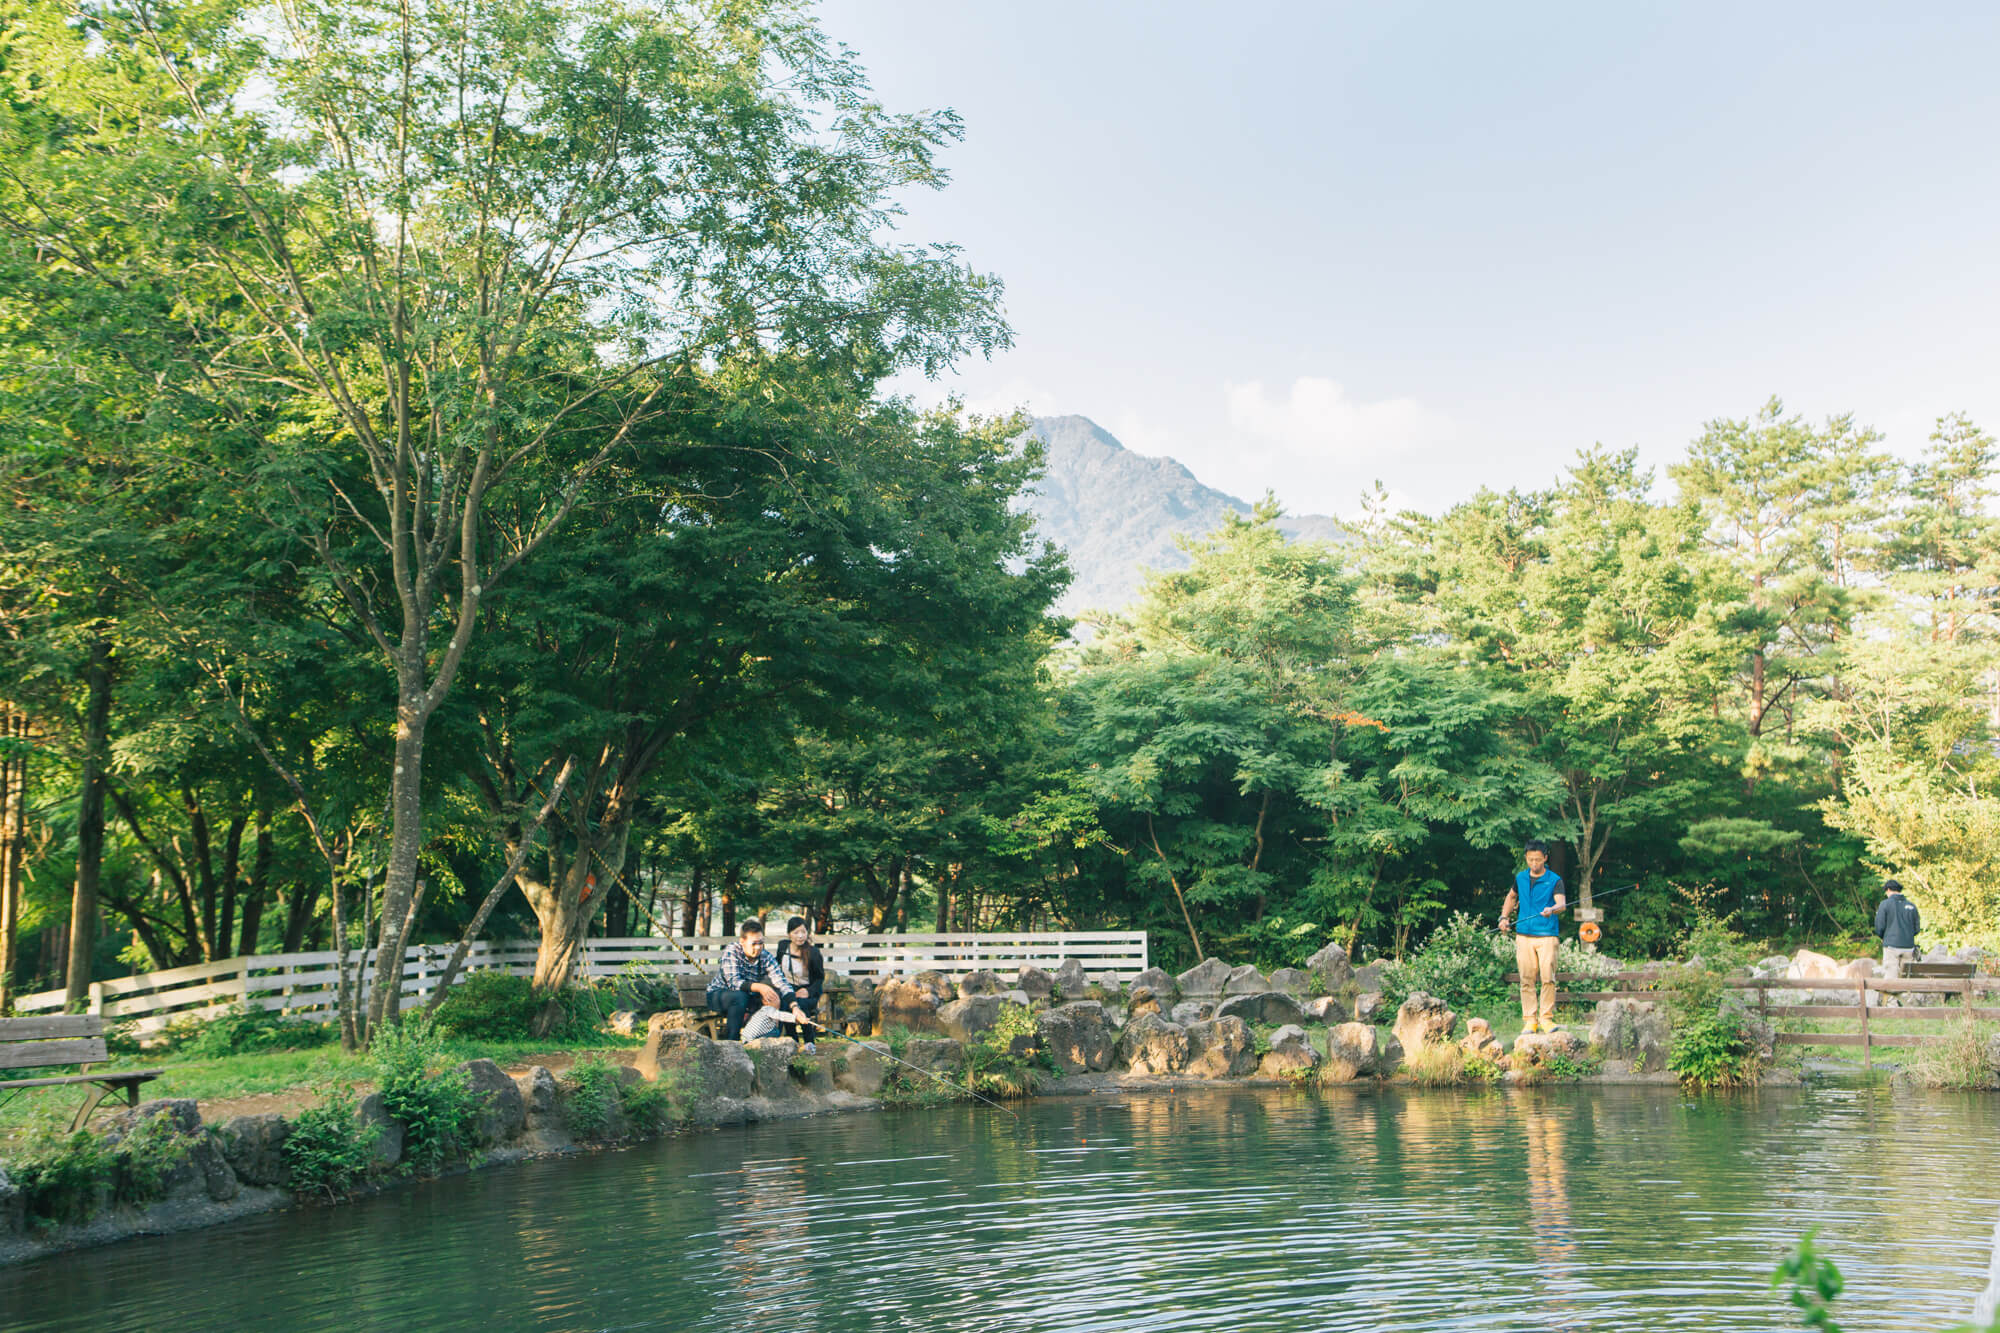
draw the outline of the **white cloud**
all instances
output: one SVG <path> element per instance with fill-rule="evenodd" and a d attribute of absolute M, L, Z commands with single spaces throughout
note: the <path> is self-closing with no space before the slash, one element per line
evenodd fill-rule
<path fill-rule="evenodd" d="M 1358 508 L 1358 496 L 1379 478 L 1396 483 L 1400 493 L 1436 447 L 1449 441 L 1454 433 L 1450 420 L 1409 397 L 1360 402 L 1336 381 L 1321 377 L 1302 377 L 1277 394 L 1259 380 L 1224 385 L 1226 444 L 1206 461 L 1216 472 L 1213 483 L 1251 499 L 1271 488 L 1291 510 L 1350 514 Z"/>

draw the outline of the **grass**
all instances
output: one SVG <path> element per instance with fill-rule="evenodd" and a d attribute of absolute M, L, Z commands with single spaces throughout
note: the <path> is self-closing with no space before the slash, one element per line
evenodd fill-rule
<path fill-rule="evenodd" d="M 192 1058 L 176 1053 L 122 1057 L 92 1068 L 94 1073 L 158 1068 L 163 1076 L 141 1087 L 143 1099 L 189 1098 L 213 1102 L 259 1094 L 321 1089 L 329 1086 L 358 1088 L 373 1085 L 375 1072 L 366 1055 L 345 1055 L 336 1045 L 307 1050 L 259 1052 L 211 1058 Z M 452 1063 L 487 1057 L 503 1065 L 534 1062 L 535 1057 L 604 1052 L 616 1057 L 638 1048 L 640 1039 L 595 1032 L 576 1039 L 446 1040 L 441 1049 Z M 0 1136 L 9 1136 L 37 1122 L 45 1107 L 59 1107 L 65 1120 L 73 1113 L 83 1093 L 81 1087 L 26 1090 L 0 1107 Z M 9 1071 L 8 1077 L 43 1077 L 77 1072 L 72 1066 L 58 1069 Z"/>

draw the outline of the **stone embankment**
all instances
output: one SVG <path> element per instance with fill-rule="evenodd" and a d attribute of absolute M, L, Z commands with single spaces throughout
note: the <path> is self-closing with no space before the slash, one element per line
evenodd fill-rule
<path fill-rule="evenodd" d="M 1587 1033 L 1560 1031 L 1521 1037 L 1508 1052 L 1481 1019 L 1464 1024 L 1442 1001 L 1418 992 L 1392 1012 L 1382 1002 L 1379 964 L 1355 968 L 1337 946 L 1328 946 L 1301 968 L 1270 973 L 1211 959 L 1176 976 L 1155 967 L 1124 985 L 1117 976 L 1089 976 L 1073 961 L 1054 973 L 1029 967 L 1008 978 L 978 971 L 955 980 L 933 971 L 906 978 L 835 980 L 827 998 L 828 1019 L 847 1035 L 808 1052 L 786 1037 L 743 1043 L 716 1041 L 699 1030 L 701 1016 L 682 1011 L 614 1016 L 618 1024 L 645 1037 L 632 1063 L 615 1071 L 622 1082 L 649 1081 L 667 1090 L 677 1126 L 698 1127 L 874 1108 L 927 1082 L 911 1065 L 962 1086 L 972 1055 L 1040 1067 L 1042 1091 L 1061 1093 L 1263 1081 L 1322 1084 L 1392 1079 L 1423 1051 L 1484 1063 L 1491 1078 L 1530 1082 L 1553 1067 L 1573 1078 L 1586 1059 L 1609 1081 L 1673 1081 L 1665 1071 L 1670 1039 L 1666 1014 L 1654 1001 L 1621 999 L 1601 1004 Z M 148 1103 L 110 1123 L 112 1139 L 149 1117 L 168 1116 L 195 1147 L 160 1185 L 158 1201 L 141 1208 L 105 1206 L 89 1223 L 37 1231 L 24 1216 L 19 1192 L 0 1171 L 0 1263 L 138 1234 L 187 1229 L 297 1202 L 285 1145 L 293 1123 L 276 1114 L 238 1116 L 205 1126 L 191 1100 Z M 614 1110 L 578 1133 L 578 1087 L 541 1066 L 510 1074 L 488 1059 L 461 1066 L 480 1107 L 467 1166 L 497 1164 L 630 1141 L 645 1134 Z M 405 1132 L 375 1094 L 360 1102 L 358 1119 L 376 1130 L 370 1190 L 393 1180 L 403 1163 Z"/>

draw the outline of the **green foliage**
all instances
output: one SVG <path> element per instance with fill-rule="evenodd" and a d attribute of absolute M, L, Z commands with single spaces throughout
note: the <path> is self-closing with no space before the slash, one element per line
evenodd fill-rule
<path fill-rule="evenodd" d="M 83 1223 L 108 1204 L 144 1204 L 160 1197 L 170 1174 L 184 1163 L 198 1138 L 177 1128 L 170 1114 L 140 1115 L 115 1139 L 82 1130 L 58 1129 L 53 1121 L 39 1122 L 11 1152 L 6 1163 L 11 1182 L 21 1191 L 28 1220 L 41 1226 Z"/>
<path fill-rule="evenodd" d="M 1667 1067 L 1687 1086 L 1699 1089 L 1729 1088 L 1756 1082 L 1759 1068 L 1741 1017 L 1732 1011 L 1710 1009 L 1676 1015 Z"/>
<path fill-rule="evenodd" d="M 609 1137 L 617 1127 L 624 1100 L 617 1066 L 601 1056 L 593 1056 L 577 1062 L 567 1072 L 563 1081 L 565 1123 L 571 1133 L 581 1138 L 594 1139 Z"/>
<path fill-rule="evenodd" d="M 168 1048 L 183 1056 L 194 1058 L 213 1058 L 280 1050 L 308 1050 L 336 1042 L 338 1034 L 331 1024 L 286 1020 L 274 1011 L 238 1007 L 212 1019 L 191 1018 L 171 1024 L 165 1031 Z"/>
<path fill-rule="evenodd" d="M 512 975 L 495 968 L 474 971 L 455 986 L 435 1013 L 436 1030 L 441 1037 L 504 1040 L 526 1037 L 542 1006 L 542 1001 L 535 995 L 530 978 Z"/>
<path fill-rule="evenodd" d="M 1601 1067 L 1601 1063 L 1586 1056 L 1578 1058 L 1561 1049 L 1551 1049 L 1546 1053 L 1542 1066 L 1548 1078 L 1558 1081 L 1576 1081 L 1596 1074 Z"/>
<path fill-rule="evenodd" d="M 1460 911 L 1432 932 L 1420 949 L 1400 963 L 1390 965 L 1384 970 L 1382 995 L 1392 1011 L 1414 992 L 1427 992 L 1464 1014 L 1505 1000 L 1515 989 L 1505 978 L 1513 966 L 1511 939 L 1500 935 L 1489 924 Z"/>
<path fill-rule="evenodd" d="M 377 1077 L 377 1089 L 386 1111 L 405 1128 L 403 1171 L 415 1174 L 434 1173 L 467 1150 L 479 1109 L 470 1087 L 469 1076 L 461 1067 L 444 1068 L 443 1039 L 432 1016 L 415 1014 L 375 1033 L 368 1052 Z"/>
<path fill-rule="evenodd" d="M 1468 1080 L 1468 1058 L 1464 1048 L 1453 1041 L 1439 1044 L 1426 1045 L 1405 1054 L 1402 1070 L 1417 1086 L 1430 1087 L 1458 1086 Z"/>
<path fill-rule="evenodd" d="M 657 1134 L 689 1118 L 680 1106 L 683 1095 L 685 1072 L 680 1070 L 663 1071 L 660 1081 L 655 1082 L 641 1079 L 621 1084 L 620 1105 L 625 1121 L 636 1132 L 642 1134 Z"/>
<path fill-rule="evenodd" d="M 373 1164 L 379 1126 L 362 1126 L 356 1115 L 356 1098 L 350 1089 L 335 1087 L 324 1093 L 319 1101 L 294 1117 L 282 1148 L 291 1188 L 296 1192 L 319 1195 L 330 1200 L 346 1195 L 367 1173 Z"/>
<path fill-rule="evenodd" d="M 1026 1006 L 1003 1003 L 996 1024 L 965 1045 L 967 1087 L 991 1097 L 1017 1097 L 1034 1095 L 1045 1079 L 1060 1072 L 1052 1057 L 1038 1045 L 1030 1045 L 1025 1054 L 1016 1054 L 1012 1048 L 1023 1039 L 1033 1042 L 1039 1035 L 1033 1012 Z"/>
<path fill-rule="evenodd" d="M 1966 1091 L 1983 1090 L 2000 1087 L 2000 1068 L 1996 1068 L 1990 1056 L 1996 1036 L 2000 1036 L 2000 1025 L 1978 1023 L 1968 1016 L 1946 1026 L 1940 1042 L 1911 1049 L 1900 1073 L 1903 1079 L 1928 1088 Z"/>
<path fill-rule="evenodd" d="M 1814 1242 L 1818 1231 L 1815 1227 L 1804 1235 L 1793 1250 L 1775 1269 L 1771 1284 L 1773 1290 L 1784 1288 L 1790 1303 L 1800 1312 L 1803 1325 L 1830 1333 L 1840 1333 L 1841 1326 L 1831 1318 L 1831 1304 L 1843 1292 L 1844 1284 L 1840 1272 L 1834 1263 L 1817 1252 Z"/>

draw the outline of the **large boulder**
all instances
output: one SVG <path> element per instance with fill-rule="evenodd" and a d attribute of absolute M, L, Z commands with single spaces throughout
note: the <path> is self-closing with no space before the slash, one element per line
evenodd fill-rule
<path fill-rule="evenodd" d="M 1985 1049 L 1985 1060 L 1990 1074 L 2000 1077 L 2000 1033 L 1997 1033 L 1989 1039 Z"/>
<path fill-rule="evenodd" d="M 939 1007 L 957 997 L 957 983 L 945 973 L 935 970 L 924 970 L 907 979 L 910 983 L 921 988 L 931 995 Z"/>
<path fill-rule="evenodd" d="M 836 1048 L 832 1058 L 832 1075 L 835 1086 L 843 1091 L 870 1098 L 879 1096 L 882 1088 L 895 1069 L 887 1057 L 887 1046 L 881 1043 L 849 1042 Z"/>
<path fill-rule="evenodd" d="M 517 1136 L 525 1126 L 527 1112 L 525 1102 L 517 1085 L 493 1060 L 481 1058 L 465 1062 L 457 1068 L 465 1072 L 473 1101 L 478 1108 L 473 1125 L 474 1140 L 478 1145 L 488 1147 L 501 1144 Z"/>
<path fill-rule="evenodd" d="M 1036 1021 L 1042 1045 L 1064 1074 L 1100 1072 L 1108 1068 L 1115 1049 L 1115 1036 L 1100 1002 L 1077 1001 L 1060 1005 L 1039 1015 Z"/>
<path fill-rule="evenodd" d="M 925 1038 L 911 1041 L 903 1055 L 904 1061 L 920 1069 L 936 1073 L 950 1073 L 963 1068 L 965 1061 L 963 1044 L 956 1040 L 947 1038 Z"/>
<path fill-rule="evenodd" d="M 1122 974 L 1115 972 L 1102 972 L 1089 976 L 1089 986 L 1103 993 L 1103 998 L 1116 1000 L 1125 985 L 1125 979 Z"/>
<path fill-rule="evenodd" d="M 690 1119 L 703 1124 L 736 1123 L 746 1118 L 743 1103 L 751 1096 L 755 1079 L 755 1065 L 740 1043 L 714 1041 L 698 1033 L 652 1028 L 634 1063 L 640 1074 L 648 1080 L 669 1082 L 689 1106 Z"/>
<path fill-rule="evenodd" d="M 547 1067 L 536 1065 L 514 1078 L 521 1095 L 529 1118 L 551 1115 L 557 1110 L 558 1084 L 554 1074 Z"/>
<path fill-rule="evenodd" d="M 1183 997 L 1198 998 L 1215 998 L 1221 996 L 1232 971 L 1229 965 L 1216 958 L 1211 957 L 1203 960 L 1194 967 L 1178 975 L 1176 979 L 1177 990 Z"/>
<path fill-rule="evenodd" d="M 1178 998 L 1178 989 L 1173 975 L 1158 967 L 1148 967 L 1131 980 L 1134 989 L 1144 988 L 1150 991 L 1165 1004 L 1170 1004 Z"/>
<path fill-rule="evenodd" d="M 1831 979 L 1845 975 L 1842 965 L 1829 956 L 1806 949 L 1800 949 L 1792 958 L 1787 968 L 1786 975 L 1789 979 L 1803 980 Z"/>
<path fill-rule="evenodd" d="M 1223 985 L 1223 994 L 1227 996 L 1266 993 L 1272 989 L 1271 984 L 1254 965 L 1245 964 L 1231 969 Z"/>
<path fill-rule="evenodd" d="M 960 999 L 976 996 L 998 995 L 1007 989 L 998 975 L 989 970 L 981 969 L 967 974 L 958 981 L 957 994 Z"/>
<path fill-rule="evenodd" d="M 1386 969 L 1386 964 L 1379 959 L 1354 968 L 1352 978 L 1357 993 L 1382 991 Z"/>
<path fill-rule="evenodd" d="M 1186 1073 L 1196 1077 L 1209 1078 L 1245 1077 L 1255 1071 L 1258 1060 L 1252 1034 L 1247 1024 L 1235 1017 L 1219 1017 L 1191 1025 L 1186 1029 L 1190 1047 L 1190 1057 Z"/>
<path fill-rule="evenodd" d="M 1665 1070 L 1671 1043 L 1670 1019 L 1656 1002 L 1622 998 L 1599 1002 L 1589 1030 L 1589 1043 L 1601 1059 L 1608 1061 L 1628 1061 L 1634 1073 L 1651 1073 Z"/>
<path fill-rule="evenodd" d="M 1148 987 L 1135 987 L 1129 999 L 1126 1013 L 1127 1021 L 1148 1014 L 1164 1016 L 1163 1008 L 1159 1000 Z"/>
<path fill-rule="evenodd" d="M 1053 975 L 1057 994 L 1068 1000 L 1082 999 L 1091 983 L 1079 960 L 1070 958 L 1063 961 Z"/>
<path fill-rule="evenodd" d="M 1581 1062 L 1587 1055 L 1588 1049 L 1583 1039 L 1570 1030 L 1558 1028 L 1534 1033 L 1525 1032 L 1517 1036 L 1512 1053 L 1512 1062 L 1518 1069 L 1546 1065 L 1552 1056 L 1558 1054 L 1573 1062 Z"/>
<path fill-rule="evenodd" d="M 196 1102 L 191 1099 L 165 1099 L 146 1103 L 115 1117 L 105 1137 L 106 1145 L 117 1149 L 128 1137 L 158 1135 L 178 1139 L 186 1151 L 168 1168 L 159 1177 L 160 1198 L 175 1199 L 206 1197 L 219 1203 L 235 1198 L 241 1185 L 215 1138 L 204 1130 Z"/>
<path fill-rule="evenodd" d="M 1169 1012 L 1171 1021 L 1184 1027 L 1190 1024 L 1211 1018 L 1215 1015 L 1216 1005 L 1212 1000 L 1188 999 L 1175 1004 Z"/>
<path fill-rule="evenodd" d="M 1258 1072 L 1261 1077 L 1283 1077 L 1314 1068 L 1320 1062 L 1320 1056 L 1303 1027 L 1288 1025 L 1280 1028 L 1270 1036 L 1269 1049 L 1260 1060 Z"/>
<path fill-rule="evenodd" d="M 1346 950 L 1337 943 L 1329 943 L 1307 959 L 1305 967 L 1323 992 L 1330 994 L 1337 992 L 1354 980 L 1354 971 Z"/>
<path fill-rule="evenodd" d="M 1393 1033 L 1406 1051 L 1413 1051 L 1429 1046 L 1449 1044 L 1457 1025 L 1457 1016 L 1442 1000 L 1420 991 L 1409 995 L 1400 1008 L 1393 1026 Z"/>
<path fill-rule="evenodd" d="M 1155 1012 L 1137 1016 L 1127 1022 L 1119 1037 L 1116 1050 L 1116 1059 L 1133 1073 L 1145 1075 L 1164 1075 L 1178 1073 L 1185 1069 L 1190 1058 L 1190 1045 L 1187 1030 L 1180 1025 L 1165 1020 Z"/>
<path fill-rule="evenodd" d="M 1320 995 L 1307 1000 L 1302 1007 L 1308 1019 L 1330 1026 L 1348 1021 L 1353 1017 L 1352 1006 L 1339 995 Z"/>
<path fill-rule="evenodd" d="M 399 1164 L 403 1156 L 406 1134 L 404 1126 L 388 1112 L 385 1101 L 379 1092 L 373 1092 L 363 1098 L 357 1110 L 357 1120 L 363 1131 L 373 1130 L 373 1164 L 376 1169 L 387 1170 Z"/>
<path fill-rule="evenodd" d="M 1490 1024 L 1486 1019 L 1475 1017 L 1469 1021 L 1467 1034 L 1460 1044 L 1468 1057 L 1498 1062 L 1506 1057 L 1506 1048 L 1493 1033 Z"/>
<path fill-rule="evenodd" d="M 1281 968 L 1274 971 L 1269 978 L 1270 987 L 1274 991 L 1286 993 L 1302 1000 L 1310 995 L 1313 987 L 1313 978 L 1309 972 L 1296 968 Z"/>
<path fill-rule="evenodd" d="M 942 1003 L 934 989 L 914 979 L 891 977 L 883 980 L 876 990 L 876 1006 L 875 1029 L 880 1034 L 901 1027 L 915 1033 L 942 1033 L 942 1027 L 938 1017 L 938 1011 Z"/>
<path fill-rule="evenodd" d="M 1354 1019 L 1359 1022 L 1370 1024 L 1378 1023 L 1384 1015 L 1386 1004 L 1385 998 L 1380 990 L 1364 990 L 1357 994 L 1354 1005 Z"/>
<path fill-rule="evenodd" d="M 752 1095 L 772 1101 L 794 1101 L 803 1097 L 806 1091 L 793 1077 L 791 1065 L 801 1046 L 795 1039 L 780 1036 L 757 1039 L 741 1043 L 743 1050 L 750 1058 L 753 1066 Z"/>
<path fill-rule="evenodd" d="M 996 1025 L 1001 1014 L 1002 1000 L 997 994 L 974 994 L 946 1004 L 938 1010 L 937 1016 L 940 1027 L 946 1035 L 962 1042 L 970 1042 Z"/>
<path fill-rule="evenodd" d="M 1044 969 L 1030 965 L 1025 965 L 1019 969 L 1013 988 L 1024 993 L 1031 1003 L 1048 1001 L 1053 995 L 1055 980 L 1053 974 Z"/>
<path fill-rule="evenodd" d="M 1236 1017 L 1254 1025 L 1301 1025 L 1308 1021 L 1308 1017 L 1299 1002 L 1290 995 L 1280 991 L 1273 990 L 1261 993 L 1236 995 L 1224 999 L 1216 1010 L 1216 1017 Z"/>
<path fill-rule="evenodd" d="M 285 1186 L 290 1178 L 282 1149 L 292 1127 L 282 1116 L 272 1113 L 231 1117 L 215 1127 L 216 1144 L 240 1181 L 257 1186 Z"/>
<path fill-rule="evenodd" d="M 1381 1035 L 1375 1027 L 1361 1022 L 1348 1022 L 1332 1028 L 1328 1035 L 1329 1049 L 1324 1076 L 1333 1081 L 1343 1081 L 1366 1076 L 1386 1076 L 1400 1061 L 1400 1051 L 1392 1056 Z"/>

